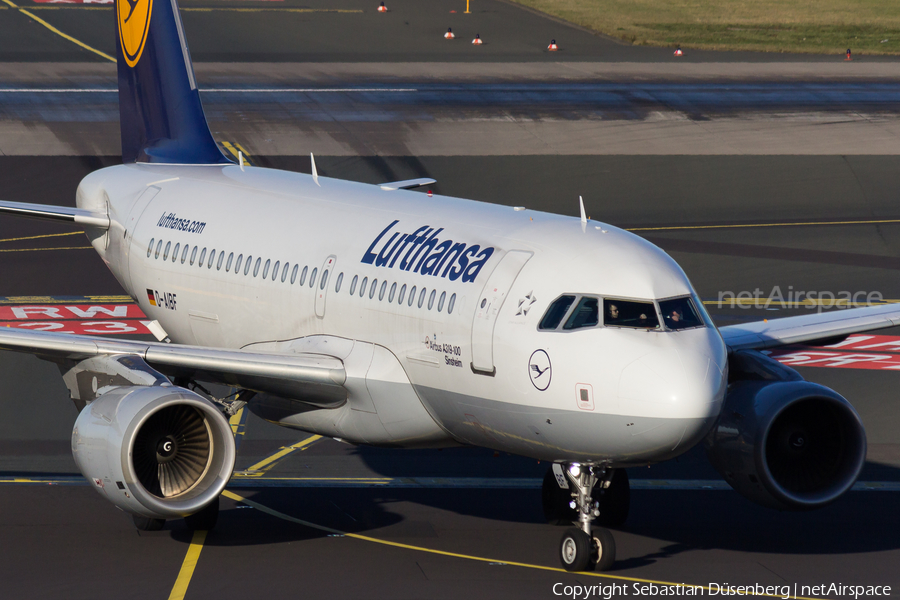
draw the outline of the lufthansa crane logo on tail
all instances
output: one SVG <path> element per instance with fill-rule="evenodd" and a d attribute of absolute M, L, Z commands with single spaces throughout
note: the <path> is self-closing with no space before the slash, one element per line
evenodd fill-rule
<path fill-rule="evenodd" d="M 116 0 L 117 17 L 120 41 L 126 63 L 130 67 L 136 66 L 144 48 L 149 28 L 153 0 Z"/>

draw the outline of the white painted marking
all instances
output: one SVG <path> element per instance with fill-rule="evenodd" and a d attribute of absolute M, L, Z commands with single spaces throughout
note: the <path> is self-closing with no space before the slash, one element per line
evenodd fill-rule
<path fill-rule="evenodd" d="M 389 93 L 408 92 L 418 92 L 416 88 L 250 88 L 246 89 L 234 88 L 204 88 L 199 91 L 206 93 L 326 93 L 348 93 L 359 92 L 374 93 L 385 92 Z M 106 88 L 0 88 L 0 93 L 118 93 L 118 89 Z"/>

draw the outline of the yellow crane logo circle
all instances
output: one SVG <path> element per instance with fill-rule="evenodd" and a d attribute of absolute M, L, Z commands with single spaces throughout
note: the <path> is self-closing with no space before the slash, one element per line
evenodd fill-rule
<path fill-rule="evenodd" d="M 129 67 L 134 67 L 140 59 L 147 38 L 152 10 L 153 0 L 116 0 L 116 7 L 120 42 L 125 60 Z"/>

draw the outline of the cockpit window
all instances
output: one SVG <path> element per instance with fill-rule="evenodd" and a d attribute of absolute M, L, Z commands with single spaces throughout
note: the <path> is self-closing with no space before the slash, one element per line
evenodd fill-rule
<path fill-rule="evenodd" d="M 659 302 L 660 309 L 666 328 L 672 330 L 679 330 L 688 328 L 699 327 L 704 325 L 691 299 L 686 297 L 669 300 Z"/>
<path fill-rule="evenodd" d="M 642 302 L 608 299 L 604 299 L 604 322 L 605 326 L 627 327 L 647 329 L 659 329 L 659 324 L 654 305 L 650 302 Z"/>
<path fill-rule="evenodd" d="M 582 297 L 563 328 L 569 330 L 587 327 L 592 327 L 599 324 L 599 315 L 598 306 L 599 302 L 597 298 L 587 297 Z"/>
<path fill-rule="evenodd" d="M 539 329 L 544 330 L 553 330 L 557 328 L 570 307 L 575 300 L 575 296 L 569 295 L 565 295 L 560 297 L 552 303 L 546 312 L 539 325 Z"/>

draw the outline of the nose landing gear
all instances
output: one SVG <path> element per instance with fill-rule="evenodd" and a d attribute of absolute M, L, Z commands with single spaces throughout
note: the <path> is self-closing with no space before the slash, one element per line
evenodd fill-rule
<path fill-rule="evenodd" d="M 576 463 L 554 464 L 544 483 L 544 501 L 545 511 L 551 510 L 560 517 L 575 516 L 574 527 L 567 529 L 560 542 L 560 559 L 566 571 L 607 570 L 615 563 L 615 539 L 607 529 L 600 527 L 592 528 L 592 522 L 601 515 L 601 502 L 591 495 L 599 483 L 601 488 L 609 488 L 617 472 L 600 465 L 583 465 Z M 568 508 L 561 503 L 567 497 L 571 498 Z M 626 477 L 624 487 L 628 486 Z"/>

